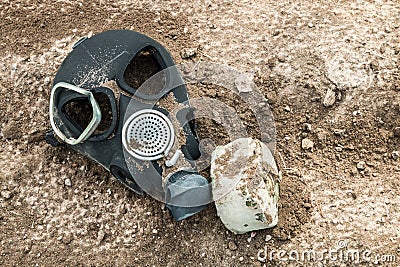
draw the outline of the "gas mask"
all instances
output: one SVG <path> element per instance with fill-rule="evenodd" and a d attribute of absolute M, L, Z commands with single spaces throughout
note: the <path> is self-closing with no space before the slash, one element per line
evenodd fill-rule
<path fill-rule="evenodd" d="M 200 157 L 199 142 L 196 132 L 196 126 L 189 103 L 187 90 L 171 56 L 165 48 L 151 38 L 136 32 L 124 30 L 114 30 L 101 33 L 89 38 L 84 38 L 77 42 L 59 69 L 54 79 L 51 93 L 49 114 L 52 128 L 46 135 L 47 142 L 54 146 L 63 143 L 104 167 L 124 185 L 138 194 L 146 193 L 165 203 L 176 220 L 184 219 L 202 210 L 211 198 L 208 181 L 196 171 L 192 163 Z M 146 65 L 140 58 L 149 54 L 156 68 Z M 148 68 L 152 78 L 143 77 L 141 70 Z M 175 106 L 173 114 L 166 106 Z M 139 80 L 146 80 L 141 85 Z M 134 64 L 139 64 L 136 70 Z"/>

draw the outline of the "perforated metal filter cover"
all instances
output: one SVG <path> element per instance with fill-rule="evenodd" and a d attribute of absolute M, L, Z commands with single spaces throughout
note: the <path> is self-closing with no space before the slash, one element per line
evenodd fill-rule
<path fill-rule="evenodd" d="M 145 109 L 132 114 L 125 123 L 122 130 L 122 141 L 125 148 L 131 155 L 140 160 L 156 160 L 166 155 L 172 147 L 174 142 L 174 130 L 171 121 L 162 113 L 156 110 L 150 109 Z"/>

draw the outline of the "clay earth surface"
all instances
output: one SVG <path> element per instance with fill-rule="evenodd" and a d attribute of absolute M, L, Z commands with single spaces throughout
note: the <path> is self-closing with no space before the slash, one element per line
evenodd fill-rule
<path fill-rule="evenodd" d="M 400 82 L 400 3 L 396 1 L 290 1 L 167 1 L 11 1 L 4 0 L 0 4 L 0 266 L 108 265 L 127 266 L 265 266 L 278 265 L 353 266 L 353 262 L 336 261 L 316 262 L 280 262 L 276 259 L 264 263 L 258 251 L 271 250 L 296 251 L 334 249 L 339 245 L 349 249 L 370 250 L 375 255 L 391 254 L 397 257 L 397 263 L 380 263 L 397 266 L 400 261 Z M 99 166 L 67 148 L 52 148 L 44 142 L 43 134 L 49 128 L 48 105 L 52 78 L 73 44 L 83 36 L 98 33 L 110 29 L 130 29 L 146 34 L 163 44 L 170 52 L 177 63 L 201 60 L 230 65 L 247 73 L 269 101 L 275 119 L 277 134 L 277 146 L 275 157 L 283 176 L 278 226 L 272 229 L 236 236 L 225 229 L 212 205 L 200 213 L 182 222 L 174 222 L 163 204 L 148 197 L 137 196 L 126 189 Z M 222 101 L 235 109 L 251 134 L 257 136 L 254 118 L 235 96 L 223 93 L 215 87 L 200 84 L 188 87 L 191 98 L 206 96 Z M 205 138 L 216 137 L 216 142 L 224 142 L 224 131 L 216 122 L 205 120 L 199 122 L 199 136 Z"/>

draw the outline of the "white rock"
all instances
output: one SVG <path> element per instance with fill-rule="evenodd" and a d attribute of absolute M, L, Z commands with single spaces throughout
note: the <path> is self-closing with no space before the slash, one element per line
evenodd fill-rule
<path fill-rule="evenodd" d="M 323 101 L 323 105 L 326 107 L 330 107 L 331 106 L 335 103 L 336 99 L 336 94 L 330 87 L 327 91 Z"/>
<path fill-rule="evenodd" d="M 231 231 L 237 234 L 272 227 L 276 225 L 278 221 L 278 209 L 277 204 L 279 197 L 279 188 L 280 176 L 273 155 L 265 144 L 260 141 L 249 138 L 242 138 L 234 141 L 225 146 L 218 146 L 212 154 L 211 165 L 212 190 L 218 215 L 226 227 Z"/>
<path fill-rule="evenodd" d="M 344 148 L 340 146 L 336 146 L 338 147 L 335 147 L 335 149 L 337 152 L 341 152 L 343 149 Z"/>
<path fill-rule="evenodd" d="M 2 192 L 1 190 L 1 197 L 2 197 L 7 200 L 8 198 L 9 200 L 12 196 L 12 192 L 7 190 L 3 190 Z"/>
<path fill-rule="evenodd" d="M 97 243 L 99 244 L 104 240 L 106 233 L 102 230 L 101 229 L 98 233 L 97 238 Z"/>
<path fill-rule="evenodd" d="M 239 92 L 251 92 L 252 90 L 252 86 L 251 88 L 252 82 L 252 80 L 245 74 L 240 74 L 242 75 L 238 75 L 235 80 L 235 84 Z"/>
<path fill-rule="evenodd" d="M 366 163 L 363 161 L 361 161 L 357 163 L 357 169 L 362 170 L 364 170 L 366 167 Z"/>
<path fill-rule="evenodd" d="M 305 131 L 310 132 L 312 131 L 312 125 L 308 123 L 304 123 L 304 125 L 303 126 Z"/>
<path fill-rule="evenodd" d="M 67 177 L 64 181 L 65 186 L 71 187 L 72 185 L 72 181 L 68 178 Z"/>
<path fill-rule="evenodd" d="M 399 157 L 400 156 L 399 151 L 393 151 L 391 155 L 394 160 L 397 160 Z"/>
<path fill-rule="evenodd" d="M 189 59 L 195 56 L 196 56 L 196 49 L 191 48 L 193 49 L 188 48 L 190 49 L 186 49 L 181 52 L 181 55 L 182 59 Z"/>
<path fill-rule="evenodd" d="M 308 150 L 313 148 L 314 146 L 314 142 L 307 138 L 304 138 L 301 143 L 301 145 L 304 150 Z"/>

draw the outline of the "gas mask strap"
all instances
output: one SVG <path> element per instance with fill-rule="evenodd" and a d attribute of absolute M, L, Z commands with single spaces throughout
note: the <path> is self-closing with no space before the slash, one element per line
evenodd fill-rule
<path fill-rule="evenodd" d="M 53 86 L 51 93 L 49 111 L 50 121 L 51 125 L 54 131 L 61 140 L 71 145 L 75 145 L 85 141 L 91 136 L 98 126 L 100 122 L 102 117 L 100 108 L 97 102 L 94 97 L 93 93 L 89 91 L 71 84 L 63 82 L 60 82 Z M 62 88 L 74 91 L 83 95 L 87 97 L 92 107 L 93 113 L 93 117 L 88 125 L 83 131 L 78 138 L 68 137 L 63 133 L 57 125 L 55 121 L 55 116 L 59 117 L 58 116 L 58 111 L 55 105 L 57 96 L 56 92 Z"/>

